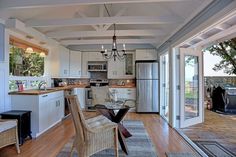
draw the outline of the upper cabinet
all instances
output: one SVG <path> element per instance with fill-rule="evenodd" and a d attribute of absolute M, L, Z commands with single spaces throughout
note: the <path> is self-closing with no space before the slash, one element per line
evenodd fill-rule
<path fill-rule="evenodd" d="M 50 57 L 51 69 L 51 73 L 52 77 L 69 77 L 69 59 L 70 53 L 68 49 L 62 46 L 57 46 L 59 47 L 56 47 L 51 50 L 52 52 Z"/>
<path fill-rule="evenodd" d="M 81 70 L 82 72 L 81 64 L 82 66 L 81 61 L 81 52 L 79 51 L 70 51 L 70 60 L 69 64 L 70 63 L 69 67 L 70 71 L 70 77 L 81 77 L 82 73 Z"/>
<path fill-rule="evenodd" d="M 157 51 L 154 49 L 137 49 L 136 52 L 136 60 L 157 60 Z"/>
<path fill-rule="evenodd" d="M 82 52 L 82 77 L 87 78 L 91 77 L 90 76 L 90 73 L 88 71 L 88 61 L 105 61 L 102 56 L 100 52 Z"/>
<path fill-rule="evenodd" d="M 131 79 L 135 78 L 135 62 L 134 53 L 132 52 L 127 52 L 127 56 L 124 60 L 120 60 L 118 59 L 115 61 L 112 59 L 108 61 L 108 79 Z"/>
<path fill-rule="evenodd" d="M 79 51 L 69 51 L 67 48 L 60 46 L 52 50 L 52 55 L 50 56 L 51 70 L 52 77 L 71 77 L 80 78 L 81 76 L 81 52 Z"/>

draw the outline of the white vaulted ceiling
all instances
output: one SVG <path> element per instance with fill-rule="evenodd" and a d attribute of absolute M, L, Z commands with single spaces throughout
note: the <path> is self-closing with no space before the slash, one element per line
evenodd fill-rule
<path fill-rule="evenodd" d="M 49 37 L 56 40 L 67 47 L 76 47 L 79 49 L 96 45 L 100 48 L 101 44 L 108 45 L 112 43 L 113 28 L 112 24 L 116 23 L 117 32 L 116 33 L 118 43 L 124 43 L 132 45 L 138 44 L 147 45 L 151 45 L 157 47 L 173 34 L 208 5 L 213 0 L 119 0 L 70 0 L 0 0 L 0 18 L 5 20 L 9 19 L 17 19 L 24 23 L 26 27 L 34 28 Z M 109 17 L 105 9 L 104 5 L 105 3 L 112 17 Z"/>

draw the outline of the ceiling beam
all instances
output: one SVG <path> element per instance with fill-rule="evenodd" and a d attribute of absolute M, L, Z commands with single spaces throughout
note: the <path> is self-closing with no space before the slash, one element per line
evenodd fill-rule
<path fill-rule="evenodd" d="M 1 0 L 0 3 L 0 9 L 8 9 L 12 8 L 16 9 L 21 8 L 32 8 L 47 7 L 64 6 L 81 5 L 100 4 L 107 4 L 126 3 L 137 3 L 164 2 L 170 2 L 189 1 L 193 1 L 191 0 Z"/>
<path fill-rule="evenodd" d="M 63 45 L 85 45 L 102 44 L 110 44 L 112 43 L 112 39 L 101 39 L 99 40 L 62 40 L 60 43 Z M 119 39 L 118 41 L 117 39 L 117 44 L 124 44 L 122 43 L 129 44 L 144 44 L 157 43 L 160 41 L 157 39 Z"/>
<path fill-rule="evenodd" d="M 165 24 L 181 22 L 183 21 L 179 17 L 173 16 L 122 16 L 120 17 L 93 17 L 83 18 L 63 19 L 54 19 L 34 20 L 34 19 L 26 21 L 26 26 L 31 27 L 49 27 L 66 26 L 70 26 L 87 25 L 91 25 L 110 24 L 114 24 L 112 23 L 121 24 Z"/>
<path fill-rule="evenodd" d="M 77 12 L 77 14 L 83 18 L 87 18 L 87 16 L 83 13 L 81 12 Z M 93 27 L 96 31 L 100 29 L 99 27 L 95 25 L 91 25 L 91 27 Z"/>
<path fill-rule="evenodd" d="M 124 8 L 120 10 L 116 13 L 115 17 L 118 17 L 124 14 L 127 9 L 125 6 Z M 103 30 L 107 30 L 112 24 L 108 24 L 104 26 Z"/>
<path fill-rule="evenodd" d="M 113 36 L 114 32 L 113 30 L 108 30 L 110 31 L 70 31 L 72 32 L 64 31 L 59 31 L 47 33 L 46 36 L 47 36 L 51 38 L 63 39 L 68 38 L 72 38 L 89 37 L 106 37 Z M 116 30 L 116 35 L 120 37 L 121 36 L 161 36 L 166 35 L 163 31 L 159 30 Z"/>

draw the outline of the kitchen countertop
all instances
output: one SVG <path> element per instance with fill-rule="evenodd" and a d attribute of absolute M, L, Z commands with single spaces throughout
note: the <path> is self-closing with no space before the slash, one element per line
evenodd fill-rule
<path fill-rule="evenodd" d="M 135 84 L 130 84 L 126 85 L 111 85 L 108 87 L 113 88 L 136 88 Z"/>
<path fill-rule="evenodd" d="M 62 87 L 57 87 L 47 88 L 47 90 L 40 90 L 36 89 L 26 90 L 20 92 L 18 91 L 10 92 L 7 94 L 12 95 L 40 95 L 49 93 L 63 90 L 69 90 L 75 88 L 84 88 L 89 85 L 87 84 L 82 84 L 78 85 L 69 85 Z M 111 85 L 108 87 L 113 88 L 135 88 L 135 85 L 133 84 L 129 84 L 131 85 Z"/>
<path fill-rule="evenodd" d="M 63 90 L 68 90 L 74 88 L 84 88 L 88 85 L 86 84 L 82 84 L 78 85 L 69 85 L 62 87 L 57 87 L 47 88 L 47 90 L 41 90 L 35 89 L 25 90 L 20 92 L 18 91 L 10 92 L 7 94 L 12 95 L 40 95 L 49 93 Z"/>

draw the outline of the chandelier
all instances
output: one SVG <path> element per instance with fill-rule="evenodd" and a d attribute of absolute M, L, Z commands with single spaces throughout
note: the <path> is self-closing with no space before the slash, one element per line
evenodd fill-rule
<path fill-rule="evenodd" d="M 110 52 L 108 52 L 106 48 L 105 50 L 103 44 L 102 47 L 101 53 L 104 59 L 107 60 L 114 59 L 115 62 L 116 60 L 117 59 L 122 60 L 126 58 L 126 53 L 125 44 L 123 44 L 123 48 L 120 53 L 117 47 L 116 36 L 116 25 L 114 22 L 113 26 L 114 30 L 114 34 L 112 38 L 112 48 Z M 109 16 L 110 17 L 109 11 L 108 10 L 105 4 L 104 3 L 105 10 L 106 8 L 107 13 Z"/>

